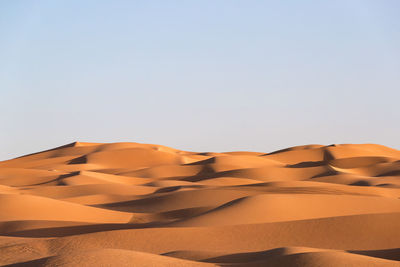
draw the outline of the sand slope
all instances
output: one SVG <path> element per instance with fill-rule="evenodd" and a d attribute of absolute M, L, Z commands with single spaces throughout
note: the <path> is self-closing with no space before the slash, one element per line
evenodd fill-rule
<path fill-rule="evenodd" d="M 75 142 L 61 147 L 0 162 L 0 265 L 5 266 L 400 266 L 400 151 L 379 145 L 370 144 L 356 145 L 308 145 L 289 148 L 270 153 L 252 152 L 200 153 L 183 151 L 158 145 L 131 143 L 118 143 L 108 144 Z"/>

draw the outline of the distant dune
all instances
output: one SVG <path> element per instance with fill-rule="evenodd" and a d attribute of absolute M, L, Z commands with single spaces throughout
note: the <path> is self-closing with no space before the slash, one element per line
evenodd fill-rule
<path fill-rule="evenodd" d="M 400 266 L 400 151 L 376 144 L 312 145 L 293 147 L 270 153 L 251 152 L 201 153 L 183 151 L 159 145 L 132 143 L 117 143 L 107 144 L 75 142 L 61 147 L 0 162 L 0 265 L 5 266 L 311 266 Z"/>

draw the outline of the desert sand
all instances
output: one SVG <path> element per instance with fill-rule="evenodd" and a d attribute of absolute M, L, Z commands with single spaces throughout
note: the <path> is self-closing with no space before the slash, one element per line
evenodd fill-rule
<path fill-rule="evenodd" d="M 252 152 L 200 153 L 183 151 L 159 145 L 132 143 L 114 143 L 108 144 L 75 142 L 61 147 L 0 162 L 0 265 L 7 266 L 400 266 L 400 150 L 374 144 L 312 145 L 293 147 L 270 153 Z"/>

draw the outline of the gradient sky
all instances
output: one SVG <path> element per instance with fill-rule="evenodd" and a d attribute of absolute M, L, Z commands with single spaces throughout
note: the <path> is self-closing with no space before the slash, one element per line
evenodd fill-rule
<path fill-rule="evenodd" d="M 100 142 L 139 142 L 160 144 L 193 151 L 217 151 L 250 150 L 268 152 L 290 146 L 314 143 L 324 144 L 339 143 L 378 143 L 400 149 L 400 1 L 371 0 L 313 1 L 212 1 L 28 1 L 6 0 L 0 3 L 0 160 L 54 147 L 75 141 Z"/>

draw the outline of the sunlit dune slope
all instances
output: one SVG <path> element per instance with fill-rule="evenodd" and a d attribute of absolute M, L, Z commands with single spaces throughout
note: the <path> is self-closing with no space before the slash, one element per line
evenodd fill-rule
<path fill-rule="evenodd" d="M 117 143 L 109 144 L 76 142 L 64 146 L 0 162 L 0 265 L 5 266 L 310 266 L 400 266 L 400 151 L 376 144 L 314 145 L 298 146 L 269 153 L 253 152 L 200 153 L 183 151 L 159 145 L 132 143 Z"/>

